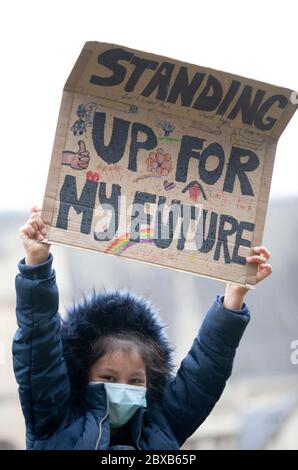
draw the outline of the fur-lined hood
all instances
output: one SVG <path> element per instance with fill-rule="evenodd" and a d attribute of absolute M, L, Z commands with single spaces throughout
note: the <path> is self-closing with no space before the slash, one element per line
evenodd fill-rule
<path fill-rule="evenodd" d="M 78 302 L 72 304 L 67 310 L 61 324 L 61 333 L 65 360 L 68 368 L 71 384 L 75 395 L 81 394 L 88 382 L 88 375 L 90 367 L 90 359 L 94 342 L 107 335 L 114 335 L 121 332 L 136 333 L 148 339 L 159 348 L 164 359 L 164 369 L 167 373 L 162 372 L 156 379 L 160 394 L 150 397 L 156 401 L 161 394 L 172 369 L 172 349 L 166 336 L 163 331 L 165 327 L 160 321 L 156 310 L 150 302 L 142 297 L 136 296 L 132 292 L 117 290 L 102 290 L 97 293 L 94 289 L 91 295 L 84 294 Z"/>

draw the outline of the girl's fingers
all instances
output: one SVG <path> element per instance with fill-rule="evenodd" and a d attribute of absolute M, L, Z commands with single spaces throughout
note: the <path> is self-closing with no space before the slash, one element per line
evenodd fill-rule
<path fill-rule="evenodd" d="M 265 256 L 267 260 L 268 259 L 269 259 L 271 255 L 270 253 L 265 246 L 261 246 L 259 247 L 253 247 L 253 249 L 254 253 Z"/>
<path fill-rule="evenodd" d="M 43 235 L 36 227 L 36 225 L 34 221 L 28 221 L 24 226 L 19 229 L 19 233 L 22 239 L 27 237 L 31 239 L 43 240 L 44 236 Z"/>
<path fill-rule="evenodd" d="M 272 274 L 272 266 L 269 264 L 265 264 L 265 263 L 258 266 L 257 278 L 257 282 L 263 281 L 265 279 Z"/>
<path fill-rule="evenodd" d="M 266 272 L 271 273 L 272 271 L 272 266 L 271 264 L 263 263 L 261 263 L 259 268 L 263 271 L 268 271 Z"/>
<path fill-rule="evenodd" d="M 247 262 L 250 263 L 255 263 L 258 265 L 257 270 L 257 282 L 263 281 L 265 279 L 270 275 L 272 274 L 272 265 L 267 262 L 271 255 L 269 251 L 263 246 L 261 246 L 257 247 L 253 247 L 251 252 L 256 253 L 246 257 Z"/>
<path fill-rule="evenodd" d="M 39 231 L 45 235 L 46 234 L 46 230 L 44 222 L 39 218 L 34 218 L 29 220 L 29 223 L 32 225 Z"/>
<path fill-rule="evenodd" d="M 38 213 L 33 213 L 29 219 L 30 223 L 32 222 L 36 224 L 37 230 L 38 230 L 45 235 L 46 233 L 45 225 L 43 221 Z"/>
<path fill-rule="evenodd" d="M 39 212 L 34 212 L 30 215 L 30 219 L 28 220 L 33 219 L 37 219 L 41 221 L 42 222 L 43 222 L 42 220 Z"/>
<path fill-rule="evenodd" d="M 31 220 L 31 218 L 28 222 L 28 223 L 35 231 L 39 231 L 39 228 L 37 222 L 35 220 Z"/>
<path fill-rule="evenodd" d="M 31 220 L 28 222 L 30 226 L 31 225 L 35 231 L 35 237 L 36 237 L 40 240 L 42 240 L 43 239 L 45 234 L 46 234 L 46 230 L 39 225 L 38 225 L 37 221 L 33 220 Z"/>
<path fill-rule="evenodd" d="M 41 208 L 38 206 L 37 205 L 33 206 L 30 210 L 30 214 L 41 212 Z"/>
<path fill-rule="evenodd" d="M 247 262 L 252 262 L 257 263 L 259 264 L 264 263 L 268 260 L 267 259 L 265 256 L 259 255 L 254 255 L 246 257 Z"/>
<path fill-rule="evenodd" d="M 20 235 L 23 236 L 28 236 L 29 238 L 33 238 L 35 234 L 36 231 L 35 230 L 31 225 L 27 223 L 20 229 Z"/>

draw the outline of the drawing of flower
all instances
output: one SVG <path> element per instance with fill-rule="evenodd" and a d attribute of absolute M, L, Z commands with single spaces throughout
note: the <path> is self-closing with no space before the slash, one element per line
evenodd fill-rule
<path fill-rule="evenodd" d="M 172 158 L 170 154 L 169 153 L 165 153 L 163 149 L 159 148 L 155 151 L 153 151 L 149 153 L 149 157 L 146 161 L 147 165 L 147 170 L 151 172 L 152 173 L 156 173 L 161 175 L 162 176 L 167 176 L 172 170 Z"/>

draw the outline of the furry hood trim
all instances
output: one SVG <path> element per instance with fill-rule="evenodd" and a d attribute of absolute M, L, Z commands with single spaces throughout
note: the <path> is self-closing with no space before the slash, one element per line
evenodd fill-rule
<path fill-rule="evenodd" d="M 154 386 L 151 392 L 151 398 L 155 401 L 160 399 L 163 390 L 173 368 L 172 359 L 173 349 L 163 331 L 165 327 L 160 321 L 155 307 L 146 299 L 127 291 L 117 290 L 103 290 L 96 292 L 94 288 L 91 295 L 84 294 L 78 302 L 74 302 L 66 311 L 66 315 L 61 321 L 61 333 L 65 360 L 67 365 L 73 391 L 75 395 L 81 395 L 88 382 L 88 373 L 92 364 L 90 360 L 94 344 L 106 336 L 114 336 L 120 333 L 134 334 L 145 341 L 146 339 L 158 349 L 162 362 L 160 373 L 156 372 L 154 378 Z"/>

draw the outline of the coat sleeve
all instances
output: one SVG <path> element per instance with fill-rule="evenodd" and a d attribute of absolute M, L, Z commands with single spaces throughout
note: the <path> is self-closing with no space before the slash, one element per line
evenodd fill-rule
<path fill-rule="evenodd" d="M 231 374 L 235 353 L 245 329 L 250 319 L 250 314 L 247 306 L 244 302 L 241 310 L 231 310 L 224 307 L 223 302 L 223 296 L 218 295 L 209 309 L 198 334 L 189 352 L 182 362 L 176 376 L 168 384 L 164 393 L 163 406 L 164 412 L 178 440 L 180 446 L 196 430 L 209 414 L 222 394 L 227 380 Z"/>
<path fill-rule="evenodd" d="M 37 265 L 26 265 L 24 258 L 17 264 L 20 272 L 15 278 L 16 296 L 16 310 L 18 329 L 14 337 L 12 346 L 14 373 L 19 387 L 19 396 L 26 424 L 27 433 L 35 437 L 50 435 L 63 419 L 68 411 L 71 393 L 66 364 L 63 358 L 62 345 L 60 334 L 60 316 L 58 312 L 59 298 L 55 272 L 52 268 L 53 257 L 50 252 L 47 262 Z"/>

